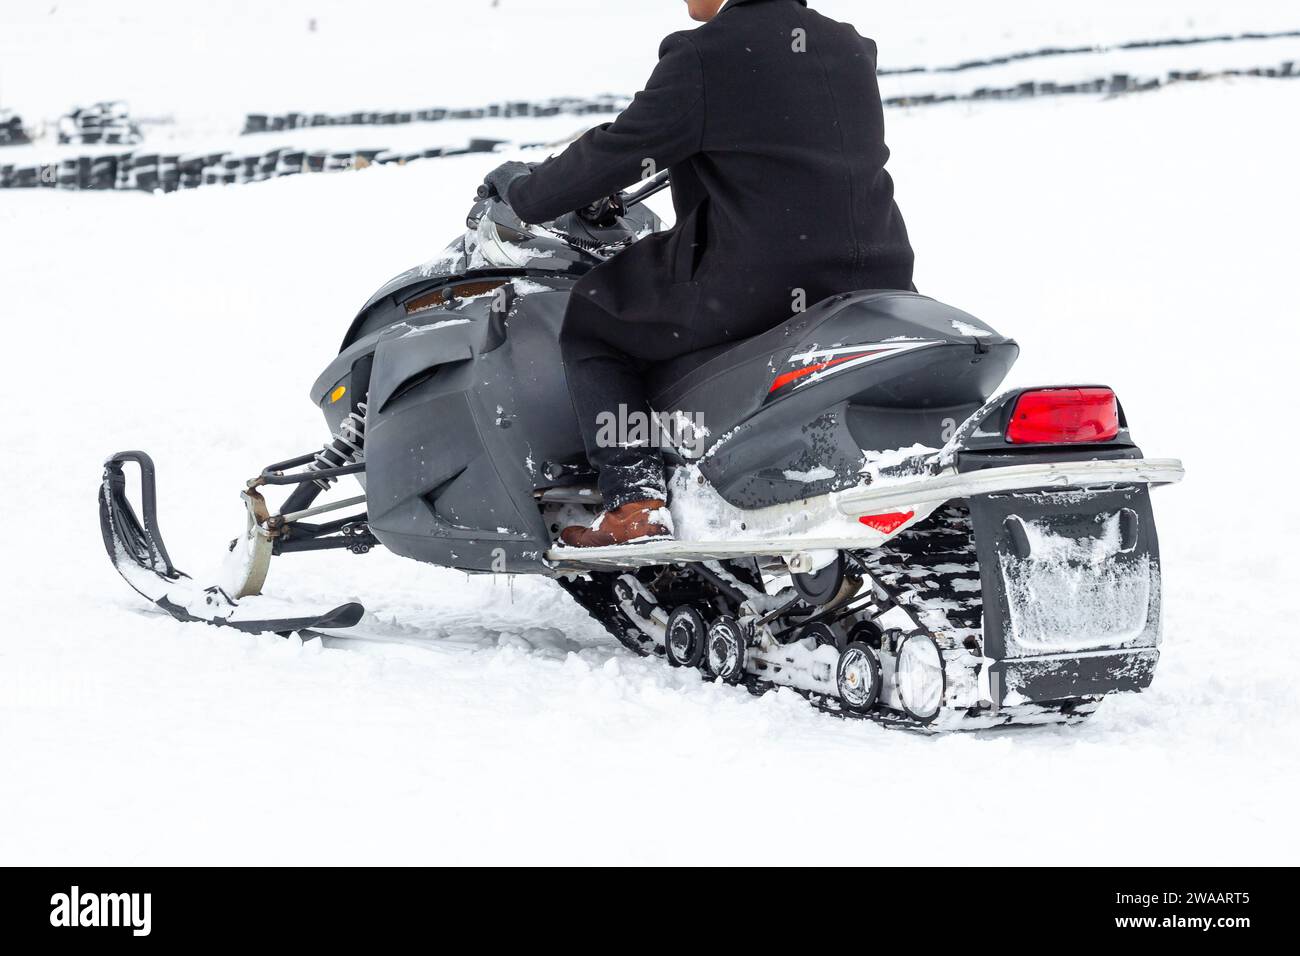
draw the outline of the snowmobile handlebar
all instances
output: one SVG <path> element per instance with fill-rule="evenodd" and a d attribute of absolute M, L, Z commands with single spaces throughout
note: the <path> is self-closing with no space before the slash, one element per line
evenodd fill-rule
<path fill-rule="evenodd" d="M 600 199 L 575 212 L 576 217 L 592 226 L 599 228 L 609 228 L 615 225 L 620 217 L 625 216 L 629 210 L 670 185 L 668 171 L 664 171 L 645 181 L 641 187 L 631 192 L 625 190 Z"/>
<path fill-rule="evenodd" d="M 604 219 L 611 211 L 616 215 L 621 215 L 629 209 L 643 202 L 651 196 L 670 186 L 670 171 L 664 170 L 643 183 L 637 190 L 630 193 L 625 191 L 598 200 L 578 212 L 585 219 L 593 215 Z M 485 183 L 479 185 L 476 195 L 479 200 L 498 198 L 504 200 L 492 186 Z M 598 219 L 589 219 L 594 222 Z"/>
<path fill-rule="evenodd" d="M 643 202 L 651 196 L 670 186 L 670 174 L 669 170 L 664 170 L 645 182 L 637 191 L 625 194 L 623 201 L 624 208 L 630 208 Z"/>

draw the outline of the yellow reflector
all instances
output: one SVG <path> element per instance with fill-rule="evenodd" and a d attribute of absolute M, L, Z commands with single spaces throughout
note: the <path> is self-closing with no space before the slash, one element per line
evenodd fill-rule
<path fill-rule="evenodd" d="M 330 393 L 330 402 L 335 403 L 345 395 L 346 391 L 346 386 L 339 385 Z"/>

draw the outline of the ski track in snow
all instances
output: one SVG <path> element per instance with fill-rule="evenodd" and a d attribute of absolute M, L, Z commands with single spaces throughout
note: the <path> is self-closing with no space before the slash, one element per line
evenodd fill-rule
<path fill-rule="evenodd" d="M 1155 493 L 1166 589 L 1164 658 L 1148 694 L 1109 700 L 1087 725 L 929 738 L 818 714 L 790 691 L 755 697 L 623 652 L 549 581 L 473 578 L 376 553 L 277 558 L 267 590 L 312 601 L 360 600 L 371 610 L 360 628 L 389 642 L 286 640 L 180 623 L 141 605 L 105 560 L 94 511 L 99 461 L 116 448 L 149 449 L 159 465 L 161 522 L 177 565 L 199 576 L 242 525 L 238 488 L 264 464 L 318 445 L 325 428 L 305 394 L 360 304 L 389 276 L 438 252 L 458 231 L 475 186 L 497 156 L 168 195 L 0 193 L 0 301 L 10 353 L 10 452 L 0 464 L 10 503 L 2 562 L 9 613 L 0 648 L 0 855 L 4 863 L 733 862 L 1035 864 L 1294 863 L 1300 843 L 1292 810 L 1300 723 L 1292 615 L 1297 507 L 1286 476 L 1300 461 L 1284 415 L 1295 408 L 1291 366 L 1300 344 L 1292 276 L 1300 198 L 1293 168 L 1300 132 L 1287 118 L 1300 107 L 1300 84 L 1235 80 L 1128 98 L 890 112 L 891 173 L 918 252 L 918 287 L 1016 335 L 1024 354 L 1008 385 L 1099 380 L 1114 386 L 1147 453 L 1186 459 L 1188 482 Z M 757 818 L 780 814 L 768 837 L 701 840 L 693 827 L 670 828 L 663 807 L 692 804 L 703 817 L 722 802 L 749 834 Z M 866 846 L 844 845 L 840 815 L 879 817 Z"/>

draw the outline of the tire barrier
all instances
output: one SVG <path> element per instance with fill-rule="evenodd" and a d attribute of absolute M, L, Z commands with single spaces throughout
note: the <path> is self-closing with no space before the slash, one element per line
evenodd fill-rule
<path fill-rule="evenodd" d="M 970 92 L 914 93 L 883 98 L 886 107 L 911 107 L 965 101 L 1003 100 L 1058 95 L 1098 94 L 1114 95 L 1151 91 L 1173 83 L 1237 76 L 1292 78 L 1300 75 L 1300 64 L 1289 60 L 1277 66 L 1238 68 L 1211 71 L 1175 70 L 1163 76 L 1141 76 L 1124 73 L 1078 81 L 1025 81 L 1006 87 L 980 87 Z M 556 115 L 557 110 L 574 115 L 619 113 L 631 99 L 606 95 L 596 99 L 565 98 L 542 105 L 522 102 L 455 111 L 440 111 L 337 114 L 333 116 L 291 113 L 279 118 L 257 113 L 248 116 L 244 134 L 319 125 L 388 125 L 420 121 L 435 119 L 469 119 Z M 1108 48 L 1085 48 L 1085 52 L 1106 52 L 1112 49 L 1138 49 L 1161 46 L 1183 46 L 1227 40 L 1300 36 L 1300 30 L 1276 34 L 1243 34 L 1238 37 L 1211 37 L 1139 41 Z M 1047 54 L 1040 50 L 981 62 L 977 65 L 991 66 Z M 892 71 L 896 74 L 954 72 L 972 67 L 968 64 L 954 67 Z"/>
<path fill-rule="evenodd" d="M 65 158 L 58 163 L 0 166 L 0 188 L 57 188 L 77 190 L 113 190 L 167 192 L 204 186 L 257 182 L 285 176 L 342 171 L 374 165 L 403 164 L 419 160 L 492 151 L 505 140 L 474 139 L 462 147 L 436 147 L 420 150 L 305 150 L 286 147 L 255 154 L 217 152 L 202 154 L 127 153 Z"/>
<path fill-rule="evenodd" d="M 877 72 L 881 76 L 958 73 L 974 69 L 997 67 L 1028 60 L 1071 55 L 1111 53 L 1109 52 L 1194 46 L 1215 43 L 1227 43 L 1300 37 L 1300 29 L 1271 32 L 1250 32 L 1235 34 L 1130 41 L 1111 45 L 1066 47 L 1047 47 L 1029 51 L 1022 51 L 985 59 L 975 59 L 944 66 L 883 69 Z"/>
<path fill-rule="evenodd" d="M 22 124 L 21 117 L 9 110 L 0 109 L 0 147 L 11 145 L 21 145 L 31 142 Z"/>
<path fill-rule="evenodd" d="M 560 115 L 585 116 L 595 114 L 618 114 L 631 102 L 628 96 L 603 95 L 595 98 L 562 97 L 549 99 L 541 102 L 515 101 L 461 109 L 433 108 L 409 111 L 366 111 L 338 114 L 292 112 L 276 115 L 262 113 L 248 114 L 242 131 L 243 135 L 318 127 L 368 125 L 402 125 L 417 122 L 435 122 L 447 120 L 472 120 L 490 118 L 548 117 Z"/>
<path fill-rule="evenodd" d="M 171 154 L 136 152 L 66 158 L 55 164 L 0 165 L 0 188 L 58 187 L 63 189 L 160 191 L 167 192 L 207 185 L 256 182 L 282 176 L 362 168 L 374 164 L 403 164 L 415 161 L 478 152 L 491 152 L 507 140 L 473 139 L 460 148 L 437 147 L 421 150 L 305 150 L 283 147 L 256 154 L 223 151 L 204 154 Z M 1086 94 L 1124 95 L 1161 89 L 1175 84 L 1231 77 L 1300 78 L 1300 63 L 1288 60 L 1281 65 L 1208 71 L 1192 70 L 1172 71 L 1161 77 L 1142 77 L 1124 73 L 1076 82 L 1028 81 L 1007 87 L 982 87 L 968 93 L 909 94 L 884 99 L 887 107 L 913 107 L 956 102 L 1017 100 L 1026 98 Z M 626 99 L 606 95 L 592 100 L 565 99 L 566 111 L 576 115 L 617 112 Z M 498 117 L 543 115 L 531 112 L 498 112 Z M 404 116 L 400 113 L 373 115 Z"/>
<path fill-rule="evenodd" d="M 1242 68 L 1208 71 L 1193 70 L 1171 71 L 1163 77 L 1143 77 L 1130 74 L 1114 74 L 1089 80 L 1060 83 L 1052 81 L 1024 81 L 1008 87 L 981 87 L 966 93 L 917 93 L 888 97 L 883 100 L 886 107 L 914 107 L 947 103 L 1010 100 L 1040 97 L 1087 94 L 1102 94 L 1114 96 L 1157 90 L 1174 84 L 1232 77 L 1253 77 L 1279 79 L 1300 78 L 1300 63 L 1288 61 L 1277 66 Z"/>
<path fill-rule="evenodd" d="M 327 126 L 376 125 L 398 125 L 420 122 L 568 115 L 617 114 L 630 102 L 631 97 L 607 94 L 594 98 L 561 97 L 538 102 L 514 101 L 461 109 L 434 108 L 410 111 L 364 111 L 336 114 L 293 112 L 276 115 L 264 113 L 246 114 L 243 135 Z M 975 69 L 996 67 L 1027 60 L 1058 56 L 1203 45 L 1207 44 L 1300 37 L 1298 30 L 1129 41 L 1115 45 L 1043 48 L 935 67 L 915 67 L 878 70 L 880 76 L 957 73 Z M 1002 99 L 1017 96 L 1047 94 L 987 90 L 980 96 L 957 97 L 946 94 L 927 94 L 897 98 L 895 105 L 950 101 L 955 98 Z M 1061 92 L 1098 92 L 1095 80 L 1084 84 L 1060 84 Z M 1036 87 L 1049 88 L 1052 83 L 1040 83 Z M 1155 88 L 1148 80 L 1142 89 Z M 1099 91 L 1108 90 L 1108 79 Z"/>
<path fill-rule="evenodd" d="M 131 120 L 127 105 L 120 101 L 105 101 L 86 107 L 80 107 L 60 118 L 58 126 L 58 140 L 60 144 L 84 144 L 132 145 L 141 142 L 143 137 L 138 126 Z"/>

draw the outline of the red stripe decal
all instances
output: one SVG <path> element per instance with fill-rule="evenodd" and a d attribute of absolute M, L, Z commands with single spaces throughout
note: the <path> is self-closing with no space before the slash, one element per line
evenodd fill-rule
<path fill-rule="evenodd" d="M 844 356 L 824 362 L 810 365 L 782 374 L 775 379 L 769 389 L 769 394 L 809 374 L 816 373 L 848 361 L 880 353 L 889 350 L 883 349 L 876 349 Z"/>

